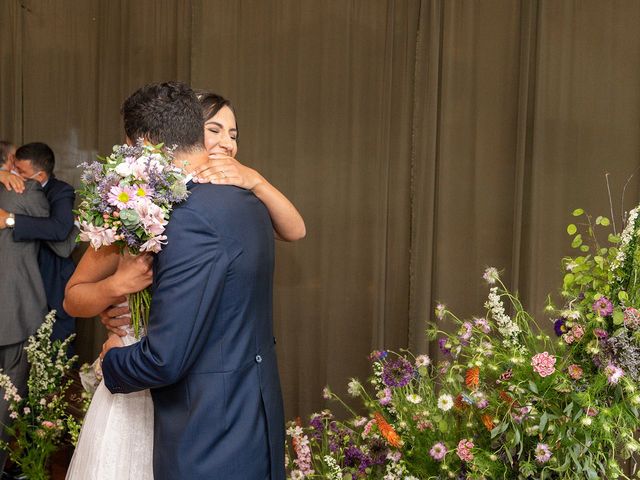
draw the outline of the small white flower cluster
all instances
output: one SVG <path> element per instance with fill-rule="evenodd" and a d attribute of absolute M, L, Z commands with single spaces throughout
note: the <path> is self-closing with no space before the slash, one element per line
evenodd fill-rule
<path fill-rule="evenodd" d="M 521 332 L 520 328 L 506 313 L 497 287 L 491 287 L 489 295 L 485 307 L 490 311 L 493 318 L 496 322 L 499 331 L 503 337 L 503 345 L 508 348 L 513 348 L 519 350 L 523 348 L 518 339 Z"/>
<path fill-rule="evenodd" d="M 621 235 L 621 239 L 617 255 L 611 266 L 611 270 L 614 272 L 620 268 L 625 262 L 627 253 L 626 250 L 634 235 L 637 234 L 635 227 L 636 221 L 640 212 L 640 205 L 630 211 L 626 226 Z M 619 280 L 622 280 L 618 277 Z"/>
<path fill-rule="evenodd" d="M 382 480 L 402 480 L 406 478 L 407 473 L 406 469 L 404 465 L 400 460 L 399 456 L 397 457 L 392 457 L 392 454 L 389 454 L 387 458 L 393 461 L 387 464 L 385 474 Z"/>
<path fill-rule="evenodd" d="M 328 480 L 342 480 L 343 476 L 342 472 L 336 460 L 330 455 L 325 455 L 324 460 L 327 465 L 331 470 L 328 474 Z"/>
<path fill-rule="evenodd" d="M 353 397 L 355 397 L 359 396 L 361 389 L 362 391 L 362 386 L 360 382 L 356 379 L 352 378 L 348 385 L 348 394 Z"/>

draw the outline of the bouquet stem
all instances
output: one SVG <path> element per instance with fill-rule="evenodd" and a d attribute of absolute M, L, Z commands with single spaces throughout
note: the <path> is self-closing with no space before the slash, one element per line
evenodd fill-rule
<path fill-rule="evenodd" d="M 143 289 L 145 290 L 130 294 L 128 300 L 131 317 L 131 323 L 133 327 L 135 336 L 138 340 L 140 337 L 140 332 L 141 328 L 146 329 L 149 319 L 151 300 L 151 293 L 150 288 Z"/>

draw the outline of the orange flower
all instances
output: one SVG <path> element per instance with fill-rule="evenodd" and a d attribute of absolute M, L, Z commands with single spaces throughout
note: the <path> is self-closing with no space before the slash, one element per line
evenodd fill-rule
<path fill-rule="evenodd" d="M 376 422 L 381 433 L 390 445 L 397 448 L 401 446 L 401 440 L 399 436 L 392 427 L 384 418 L 379 412 L 375 412 L 374 415 Z"/>
<path fill-rule="evenodd" d="M 476 366 L 471 368 L 466 371 L 465 381 L 466 385 L 470 390 L 474 390 L 478 388 L 480 379 L 479 378 L 480 369 Z"/>
<path fill-rule="evenodd" d="M 487 414 L 483 414 L 481 418 L 482 421 L 487 430 L 491 431 L 494 427 L 495 426 L 491 415 Z"/>
<path fill-rule="evenodd" d="M 458 410 L 462 410 L 467 406 L 466 403 L 464 403 L 462 394 L 458 394 L 455 399 L 454 402 L 454 408 L 456 408 Z"/>
<path fill-rule="evenodd" d="M 514 405 L 515 401 L 512 397 L 503 391 L 502 390 L 498 392 L 500 397 L 506 404 L 507 402 L 510 406 Z"/>

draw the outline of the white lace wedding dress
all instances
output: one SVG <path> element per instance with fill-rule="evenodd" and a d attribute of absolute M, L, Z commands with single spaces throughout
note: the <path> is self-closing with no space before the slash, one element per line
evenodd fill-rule
<path fill-rule="evenodd" d="M 84 421 L 77 446 L 66 476 L 66 480 L 153 480 L 153 404 L 149 390 L 126 394 L 111 394 L 102 380 L 93 397 Z M 127 327 L 127 336 L 121 338 L 126 346 L 137 342 L 130 327 Z"/>

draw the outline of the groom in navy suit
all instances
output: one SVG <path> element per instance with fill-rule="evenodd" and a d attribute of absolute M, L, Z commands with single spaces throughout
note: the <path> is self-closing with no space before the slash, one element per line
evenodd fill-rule
<path fill-rule="evenodd" d="M 139 343 L 123 348 L 119 337 L 113 336 L 104 344 L 102 368 L 106 387 L 113 393 L 126 393 L 151 388 L 155 411 L 154 476 L 156 480 L 182 479 L 197 480 L 284 480 L 284 416 L 272 327 L 272 282 L 274 261 L 273 228 L 266 207 L 249 191 L 230 186 L 189 183 L 189 199 L 174 209 L 166 231 L 167 243 L 154 260 L 153 298 L 147 335 Z M 123 109 L 125 131 L 129 139 L 144 138 L 155 144 L 177 145 L 174 163 L 191 170 L 208 160 L 203 144 L 203 122 L 201 108 L 192 90 L 183 84 L 170 82 L 142 87 L 126 100 Z"/>

